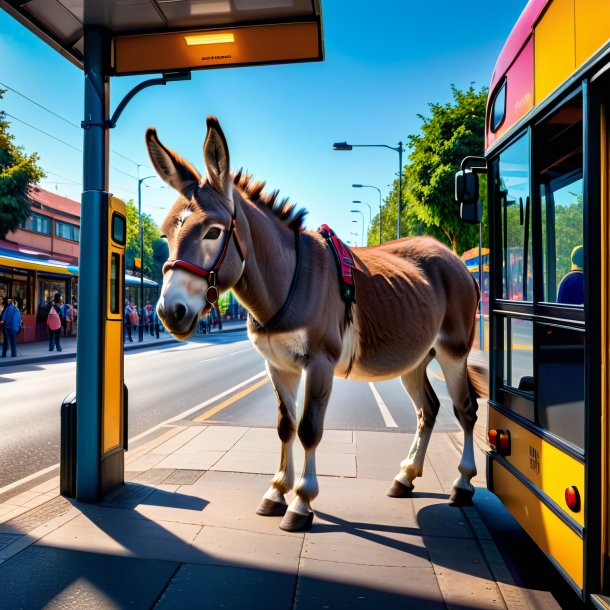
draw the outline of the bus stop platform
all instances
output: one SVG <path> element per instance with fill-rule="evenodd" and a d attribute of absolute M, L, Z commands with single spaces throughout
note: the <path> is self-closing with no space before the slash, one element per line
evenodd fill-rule
<path fill-rule="evenodd" d="M 498 502 L 484 487 L 483 452 L 477 451 L 478 469 L 474 508 L 448 507 L 448 497 L 457 472 L 462 434 L 436 431 L 431 438 L 424 477 L 417 479 L 413 497 L 398 499 L 386 497 L 386 491 L 412 440 L 412 434 L 380 431 L 326 430 L 317 454 L 320 494 L 314 503 L 315 517 L 310 533 L 288 533 L 279 529 L 280 517 L 259 517 L 254 512 L 279 462 L 279 443 L 274 429 L 211 425 L 179 421 L 134 444 L 126 455 L 127 483 L 97 505 L 80 503 L 60 496 L 57 476 L 0 494 L 0 609 L 35 608 L 186 608 L 296 610 L 348 608 L 361 609 L 482 609 L 559 608 L 551 594 L 516 585 L 481 516 L 485 509 L 495 513 Z M 296 464 L 301 467 L 303 453 L 295 442 Z"/>

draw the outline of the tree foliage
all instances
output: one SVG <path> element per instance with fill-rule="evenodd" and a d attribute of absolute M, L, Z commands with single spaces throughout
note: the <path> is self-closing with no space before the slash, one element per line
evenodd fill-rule
<path fill-rule="evenodd" d="M 463 91 L 451 85 L 453 101 L 445 104 L 429 103 L 430 116 L 418 115 L 422 122 L 420 133 L 408 136 L 408 142 L 410 149 L 409 164 L 404 168 L 401 223 L 401 236 L 428 234 L 438 238 L 458 252 L 465 251 L 478 243 L 478 227 L 463 223 L 459 217 L 459 208 L 454 199 L 454 176 L 463 158 L 470 155 L 482 155 L 484 151 L 484 131 L 487 90 L 484 86 L 477 92 L 472 85 Z M 396 180 L 386 203 L 382 225 L 384 240 L 395 238 L 398 191 L 398 180 Z M 368 242 L 377 244 L 378 238 L 379 219 L 376 215 Z M 487 222 L 486 205 L 486 188 L 483 180 L 480 191 L 484 212 L 483 220 L 484 228 Z"/>
<path fill-rule="evenodd" d="M 161 271 L 159 262 L 155 260 L 153 246 L 160 238 L 160 233 L 159 229 L 150 215 L 142 213 L 143 246 L 144 254 L 143 259 L 144 275 L 156 281 L 161 280 Z M 126 201 L 127 229 L 126 256 L 126 268 L 129 271 L 135 268 L 134 262 L 135 258 L 140 258 L 140 246 L 139 231 L 138 208 L 133 200 Z M 159 248 L 158 242 L 156 247 Z"/>
<path fill-rule="evenodd" d="M 0 238 L 4 238 L 8 232 L 16 230 L 31 214 L 30 209 L 29 191 L 31 186 L 38 183 L 45 175 L 42 169 L 37 165 L 38 157 L 36 153 L 28 155 L 24 152 L 23 148 L 15 144 L 13 135 L 8 131 L 9 123 L 6 119 L 4 111 L 0 111 Z M 6 91 L 0 89 L 0 101 Z"/>

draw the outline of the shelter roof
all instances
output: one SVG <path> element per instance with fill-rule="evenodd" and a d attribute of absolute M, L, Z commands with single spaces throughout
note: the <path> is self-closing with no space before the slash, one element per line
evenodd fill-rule
<path fill-rule="evenodd" d="M 78 66 L 83 68 L 84 30 L 86 26 L 102 26 L 108 29 L 114 38 L 136 35 L 169 34 L 180 32 L 213 30 L 254 26 L 305 23 L 316 23 L 319 40 L 319 57 L 313 59 L 322 59 L 321 12 L 320 0 L 0 0 L 0 6 L 38 36 Z M 278 61 L 302 61 L 291 56 Z M 259 63 L 275 63 L 275 58 Z M 195 67 L 216 67 L 209 64 Z"/>

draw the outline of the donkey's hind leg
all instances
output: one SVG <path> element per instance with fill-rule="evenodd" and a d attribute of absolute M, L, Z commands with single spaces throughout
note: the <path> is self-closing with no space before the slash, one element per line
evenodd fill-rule
<path fill-rule="evenodd" d="M 409 495 L 413 489 L 413 480 L 422 475 L 425 455 L 438 411 L 440 403 L 428 379 L 426 372 L 427 366 L 435 354 L 432 350 L 417 367 L 400 378 L 403 385 L 413 401 L 416 409 L 418 421 L 418 427 L 407 458 L 401 462 L 400 469 L 387 493 L 391 497 L 401 497 Z"/>
<path fill-rule="evenodd" d="M 449 504 L 459 506 L 471 505 L 474 492 L 474 488 L 470 481 L 477 473 L 474 455 L 473 429 L 477 418 L 476 414 L 478 406 L 474 389 L 468 380 L 467 369 L 467 356 L 456 357 L 439 350 L 437 357 L 444 375 L 448 392 L 453 404 L 455 414 L 464 432 L 464 443 L 461 460 L 458 469 L 461 475 L 454 481 L 452 493 Z"/>
<path fill-rule="evenodd" d="M 296 399 L 301 375 L 291 372 L 282 371 L 267 364 L 267 370 L 278 399 L 278 418 L 277 429 L 281 444 L 280 464 L 276 473 L 256 512 L 260 515 L 267 516 L 285 515 L 287 505 L 284 495 L 292 489 L 294 482 L 294 468 L 292 452 L 292 447 L 296 430 Z"/>

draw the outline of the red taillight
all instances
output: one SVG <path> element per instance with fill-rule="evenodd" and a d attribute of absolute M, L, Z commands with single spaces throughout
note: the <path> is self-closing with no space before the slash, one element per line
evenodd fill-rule
<path fill-rule="evenodd" d="M 488 432 L 488 437 L 489 443 L 493 451 L 503 456 L 509 456 L 511 452 L 510 432 L 506 430 L 500 430 L 490 429 Z"/>
<path fill-rule="evenodd" d="M 565 500 L 567 505 L 571 511 L 575 512 L 579 512 L 580 508 L 580 495 L 577 488 L 574 486 L 570 486 L 565 489 Z"/>

